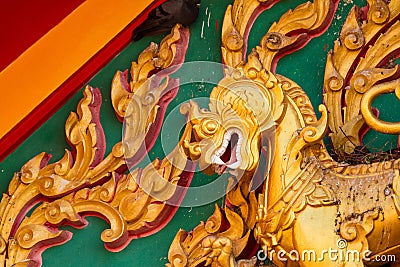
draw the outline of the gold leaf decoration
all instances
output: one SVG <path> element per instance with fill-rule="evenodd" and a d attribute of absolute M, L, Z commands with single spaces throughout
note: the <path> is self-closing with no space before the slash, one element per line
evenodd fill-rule
<path fill-rule="evenodd" d="M 63 225 L 85 227 L 85 216 L 96 214 L 106 219 L 109 224 L 100 237 L 109 251 L 120 251 L 133 239 L 151 234 L 167 223 L 177 209 L 191 179 L 195 166 L 189 159 L 196 160 L 206 174 L 220 174 L 229 168 L 231 174 L 223 207 L 216 206 L 213 214 L 189 233 L 180 229 L 170 247 L 167 266 L 219 266 L 224 267 L 255 266 L 259 263 L 254 256 L 260 246 L 276 265 L 307 266 L 307 262 L 292 255 L 292 251 L 323 251 L 327 248 L 336 248 L 362 253 L 370 249 L 373 259 L 398 249 L 400 236 L 399 171 L 400 159 L 392 158 L 358 164 L 338 162 L 330 156 L 322 140 L 329 129 L 335 150 L 342 149 L 345 155 L 362 143 L 360 132 L 366 125 L 381 133 L 400 134 L 400 124 L 381 121 L 373 112 L 372 103 L 377 96 L 392 92 L 400 99 L 399 71 L 394 61 L 400 50 L 398 39 L 400 8 L 400 1 L 368 0 L 368 7 L 351 9 L 332 51 L 328 54 L 324 79 L 324 103 L 317 107 L 321 115 L 317 117 L 310 100 L 300 86 L 286 77 L 274 73 L 279 57 L 305 46 L 310 39 L 323 33 L 332 19 L 339 1 L 321 0 L 305 3 L 285 13 L 266 33 L 259 46 L 253 49 L 246 61 L 247 39 L 251 25 L 261 11 L 270 7 L 278 1 L 237 0 L 227 9 L 222 30 L 222 54 L 224 62 L 230 67 L 224 70 L 225 76 L 210 93 L 209 109 L 201 109 L 194 100 L 182 105 L 180 110 L 187 118 L 186 128 L 174 150 L 163 159 L 157 159 L 142 168 L 133 168 L 145 155 L 158 134 L 166 106 L 175 95 L 178 82 L 167 75 L 178 68 L 188 44 L 188 31 L 178 24 L 159 46 L 152 43 L 132 65 L 129 82 L 127 72 L 117 72 L 112 82 L 112 103 L 118 117 L 125 120 L 124 140 L 114 145 L 110 154 L 104 158 L 104 134 L 99 120 L 100 96 L 99 90 L 87 87 L 75 113 L 70 113 L 65 126 L 66 136 L 73 149 L 57 162 L 48 165 L 49 155 L 41 153 L 26 163 L 10 182 L 8 192 L 3 195 L 0 207 L 0 259 L 5 266 L 41 265 L 40 254 L 47 246 L 61 244 L 71 239 L 71 233 L 58 228 Z M 337 266 L 327 257 L 317 264 L 325 266 Z M 286 261 L 281 260 L 274 252 L 279 251 Z M 344 260 L 343 265 L 352 265 L 352 261 Z M 27 216 L 29 208 L 34 210 Z"/>
<path fill-rule="evenodd" d="M 334 147 L 338 154 L 351 154 L 356 146 L 361 145 L 361 131 L 365 126 L 365 117 L 361 111 L 361 102 L 364 95 L 372 86 L 397 77 L 397 67 L 387 61 L 398 48 L 398 42 L 395 41 L 399 27 L 397 20 L 399 13 L 399 2 L 395 1 L 388 2 L 377 0 L 368 0 L 369 8 L 365 11 L 353 7 L 343 27 L 340 37 L 340 41 L 335 42 L 334 50 L 329 54 L 326 67 L 324 84 L 325 90 L 324 99 L 330 113 L 335 114 L 329 118 L 330 137 Z M 366 18 L 362 17 L 362 12 L 367 12 Z M 371 114 L 368 116 L 376 116 Z"/>
<path fill-rule="evenodd" d="M 265 36 L 262 38 L 261 43 L 256 49 L 259 55 L 261 61 L 265 69 L 275 72 L 275 69 L 279 54 L 284 51 L 295 50 L 305 45 L 310 39 L 314 35 L 319 32 L 323 32 L 323 30 L 332 18 L 330 13 L 337 8 L 338 1 L 332 1 L 316 0 L 313 2 L 307 2 L 300 5 L 293 10 L 289 10 L 283 15 L 281 17 L 279 21 L 274 23 L 269 29 Z"/>
<path fill-rule="evenodd" d="M 73 148 L 73 152 L 66 150 L 64 156 L 57 162 L 48 165 L 50 156 L 45 153 L 41 153 L 26 163 L 10 182 L 8 193 L 4 194 L 1 203 L 1 224 L 0 228 L 1 252 L 0 258 L 5 266 L 41 265 L 40 253 L 49 246 L 62 244 L 70 239 L 72 234 L 57 227 L 67 224 L 77 227 L 83 227 L 88 223 L 84 220 L 85 216 L 96 214 L 107 221 L 111 227 L 102 232 L 101 238 L 106 248 L 112 251 L 121 250 L 136 236 L 156 231 L 163 223 L 147 227 L 157 220 L 167 223 L 174 211 L 174 207 L 168 205 L 167 200 L 173 196 L 186 166 L 186 160 L 178 146 L 170 156 L 170 159 L 158 160 L 143 170 L 137 169 L 128 174 L 123 173 L 128 168 L 124 157 L 132 157 L 136 160 L 140 159 L 145 151 L 130 148 L 123 141 L 114 145 L 110 154 L 104 158 L 105 140 L 99 117 L 101 98 L 99 90 L 86 86 L 83 99 L 78 103 L 77 112 L 71 112 L 65 124 L 66 138 Z M 164 108 L 174 96 L 175 91 L 166 95 L 162 95 L 164 88 L 176 85 L 167 83 L 149 90 L 148 76 L 156 70 L 164 69 L 173 64 L 182 61 L 184 54 L 177 54 L 178 45 L 181 51 L 186 51 L 188 30 L 177 25 L 159 46 L 153 44 L 144 51 L 132 68 L 132 74 L 135 80 L 131 84 L 133 90 L 127 91 L 119 71 L 114 79 L 112 98 L 117 114 L 123 117 L 136 115 L 131 112 L 143 115 L 144 120 L 131 121 L 126 132 L 127 139 L 135 139 L 137 147 L 141 147 L 144 140 L 152 125 L 158 126 L 156 119 L 159 110 Z M 137 100 L 136 110 L 131 110 L 127 101 L 131 99 Z M 147 182 L 146 191 L 140 187 L 137 179 Z M 164 197 L 163 201 L 150 196 L 151 194 Z M 184 173 L 186 182 L 190 180 L 190 173 Z M 37 204 L 30 216 L 25 214 Z M 166 195 L 166 186 L 172 187 Z M 131 113 L 124 114 L 123 109 Z M 176 71 L 176 67 L 169 72 Z"/>

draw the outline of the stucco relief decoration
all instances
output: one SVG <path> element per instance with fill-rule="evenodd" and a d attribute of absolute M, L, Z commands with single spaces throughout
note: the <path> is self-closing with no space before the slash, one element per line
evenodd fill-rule
<path fill-rule="evenodd" d="M 368 0 L 365 7 L 352 7 L 332 51 L 327 54 L 321 103 L 316 113 L 307 95 L 299 85 L 276 71 L 280 58 L 301 49 L 326 31 L 335 14 L 340 0 L 317 0 L 305 3 L 283 14 L 279 20 L 271 25 L 256 47 L 247 56 L 249 32 L 258 15 L 269 10 L 279 0 L 237 0 L 226 9 L 222 27 L 222 56 L 224 76 L 210 93 L 208 108 L 203 108 L 194 100 L 181 105 L 180 112 L 186 116 L 186 124 L 180 139 L 170 154 L 143 167 L 136 166 L 153 146 L 161 128 L 167 106 L 179 90 L 179 80 L 170 77 L 183 63 L 190 36 L 189 30 L 178 25 L 158 45 L 153 43 L 140 54 L 130 71 L 117 72 L 111 82 L 111 100 L 117 117 L 124 122 L 122 141 L 114 145 L 110 155 L 105 155 L 105 138 L 99 116 L 102 97 L 97 89 L 87 86 L 76 112 L 71 113 L 65 124 L 66 137 L 72 148 L 57 162 L 48 164 L 49 154 L 42 153 L 31 159 L 14 175 L 0 204 L 0 259 L 4 266 L 41 266 L 41 251 L 51 246 L 61 245 L 71 239 L 71 233 L 58 227 L 66 225 L 81 228 L 87 225 L 86 216 L 100 216 L 110 224 L 100 237 L 107 250 L 118 252 L 135 239 L 155 233 L 170 221 L 189 187 L 196 165 L 207 174 L 230 172 L 230 176 L 223 206 L 216 205 L 214 213 L 190 232 L 179 230 L 168 251 L 168 267 L 189 266 L 260 266 L 260 250 L 277 266 L 359 266 L 384 264 L 383 256 L 393 255 L 400 261 L 400 160 L 396 156 L 357 158 L 352 156 L 362 146 L 365 133 L 371 130 L 385 134 L 400 134 L 400 123 L 383 121 L 371 104 L 379 95 L 393 93 L 393 97 L 400 97 L 400 77 L 398 67 L 395 63 L 400 51 L 399 33 L 400 1 Z M 334 261 L 323 252 L 333 248 L 346 257 Z M 334 148 L 329 152 L 323 141 L 326 136 Z"/>

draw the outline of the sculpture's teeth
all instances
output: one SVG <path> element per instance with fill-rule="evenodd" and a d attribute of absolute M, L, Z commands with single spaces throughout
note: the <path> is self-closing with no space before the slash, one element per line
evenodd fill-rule
<path fill-rule="evenodd" d="M 222 147 L 218 149 L 215 154 L 218 158 L 219 157 L 225 152 L 226 148 Z"/>
<path fill-rule="evenodd" d="M 240 167 L 242 161 L 241 156 L 241 152 L 240 154 L 241 148 L 241 146 L 243 139 L 242 133 L 239 131 L 237 132 L 239 139 L 238 137 L 238 142 L 237 142 L 235 154 L 236 154 L 236 159 Z"/>
<path fill-rule="evenodd" d="M 236 169 L 240 166 L 240 162 L 238 161 L 235 162 L 227 166 L 228 167 L 232 169 Z"/>
<path fill-rule="evenodd" d="M 231 169 L 237 169 L 241 164 L 242 158 L 241 160 L 240 150 L 243 139 L 242 133 L 239 129 L 233 128 L 227 130 L 225 134 L 220 148 L 218 148 L 214 154 L 211 159 L 211 162 L 220 165 L 226 165 L 226 162 L 223 162 L 220 157 L 225 153 L 233 134 L 237 134 L 238 138 L 237 143 L 235 147 L 235 151 L 232 151 L 232 153 L 235 153 L 236 158 L 236 162 L 233 163 L 229 165 L 226 166 L 230 168 Z"/>
<path fill-rule="evenodd" d="M 225 149 L 228 145 L 230 140 L 224 139 L 223 142 L 222 147 L 225 147 Z"/>
<path fill-rule="evenodd" d="M 212 162 L 217 164 L 220 165 L 224 165 L 225 164 L 219 157 L 215 157 L 214 161 Z"/>

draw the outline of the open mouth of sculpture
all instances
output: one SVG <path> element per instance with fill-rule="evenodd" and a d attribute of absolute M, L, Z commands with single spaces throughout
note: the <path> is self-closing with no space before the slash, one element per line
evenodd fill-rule
<path fill-rule="evenodd" d="M 234 170 L 238 168 L 241 164 L 242 159 L 240 153 L 240 147 L 242 143 L 243 137 L 242 133 L 237 129 L 230 129 L 225 133 L 221 147 L 217 149 L 211 159 L 212 163 L 214 166 L 214 171 L 220 175 L 228 168 Z"/>

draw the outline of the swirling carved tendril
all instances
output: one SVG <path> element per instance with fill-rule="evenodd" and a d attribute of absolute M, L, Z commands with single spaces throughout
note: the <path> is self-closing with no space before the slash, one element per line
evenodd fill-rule
<path fill-rule="evenodd" d="M 364 34 L 359 25 L 358 20 L 357 11 L 355 7 L 353 7 L 348 17 L 347 18 L 340 35 L 340 40 L 342 44 L 344 44 L 347 49 L 352 50 L 357 50 L 361 48 L 365 43 L 365 39 Z"/>
<path fill-rule="evenodd" d="M 387 22 L 390 16 L 390 10 L 388 6 L 385 2 L 384 0 L 368 0 L 368 2 L 370 6 L 368 13 L 368 20 L 372 21 L 377 24 L 383 24 Z"/>
<path fill-rule="evenodd" d="M 354 74 L 350 81 L 350 87 L 360 94 L 364 94 L 366 92 L 376 83 L 377 83 L 394 75 L 397 71 L 397 67 L 391 69 L 375 68 L 365 69 L 361 71 Z"/>
<path fill-rule="evenodd" d="M 272 50 L 279 50 L 282 46 L 283 40 L 282 42 L 283 36 L 283 35 L 279 33 L 268 33 L 265 38 L 265 43 L 268 48 Z"/>
<path fill-rule="evenodd" d="M 390 134 L 400 134 L 400 123 L 386 122 L 379 119 L 375 116 L 372 110 L 372 103 L 375 98 L 382 94 L 391 93 L 395 91 L 396 97 L 400 99 L 400 79 L 392 81 L 373 86 L 370 90 L 365 93 L 361 101 L 361 113 L 366 123 L 373 129 L 379 132 Z"/>
<path fill-rule="evenodd" d="M 361 30 L 359 29 L 354 29 L 356 30 L 349 31 L 342 34 L 340 40 L 341 38 L 342 43 L 350 50 L 355 50 L 359 49 L 364 45 L 365 41 L 364 36 Z"/>
<path fill-rule="evenodd" d="M 333 73 L 333 75 L 329 77 L 326 84 L 327 84 L 329 89 L 333 91 L 340 91 L 343 87 L 344 83 L 344 79 L 337 73 Z"/>
<path fill-rule="evenodd" d="M 243 38 L 237 31 L 236 29 L 225 36 L 224 42 L 226 46 L 228 49 L 237 52 L 235 51 L 239 51 L 243 48 L 244 42 Z"/>

